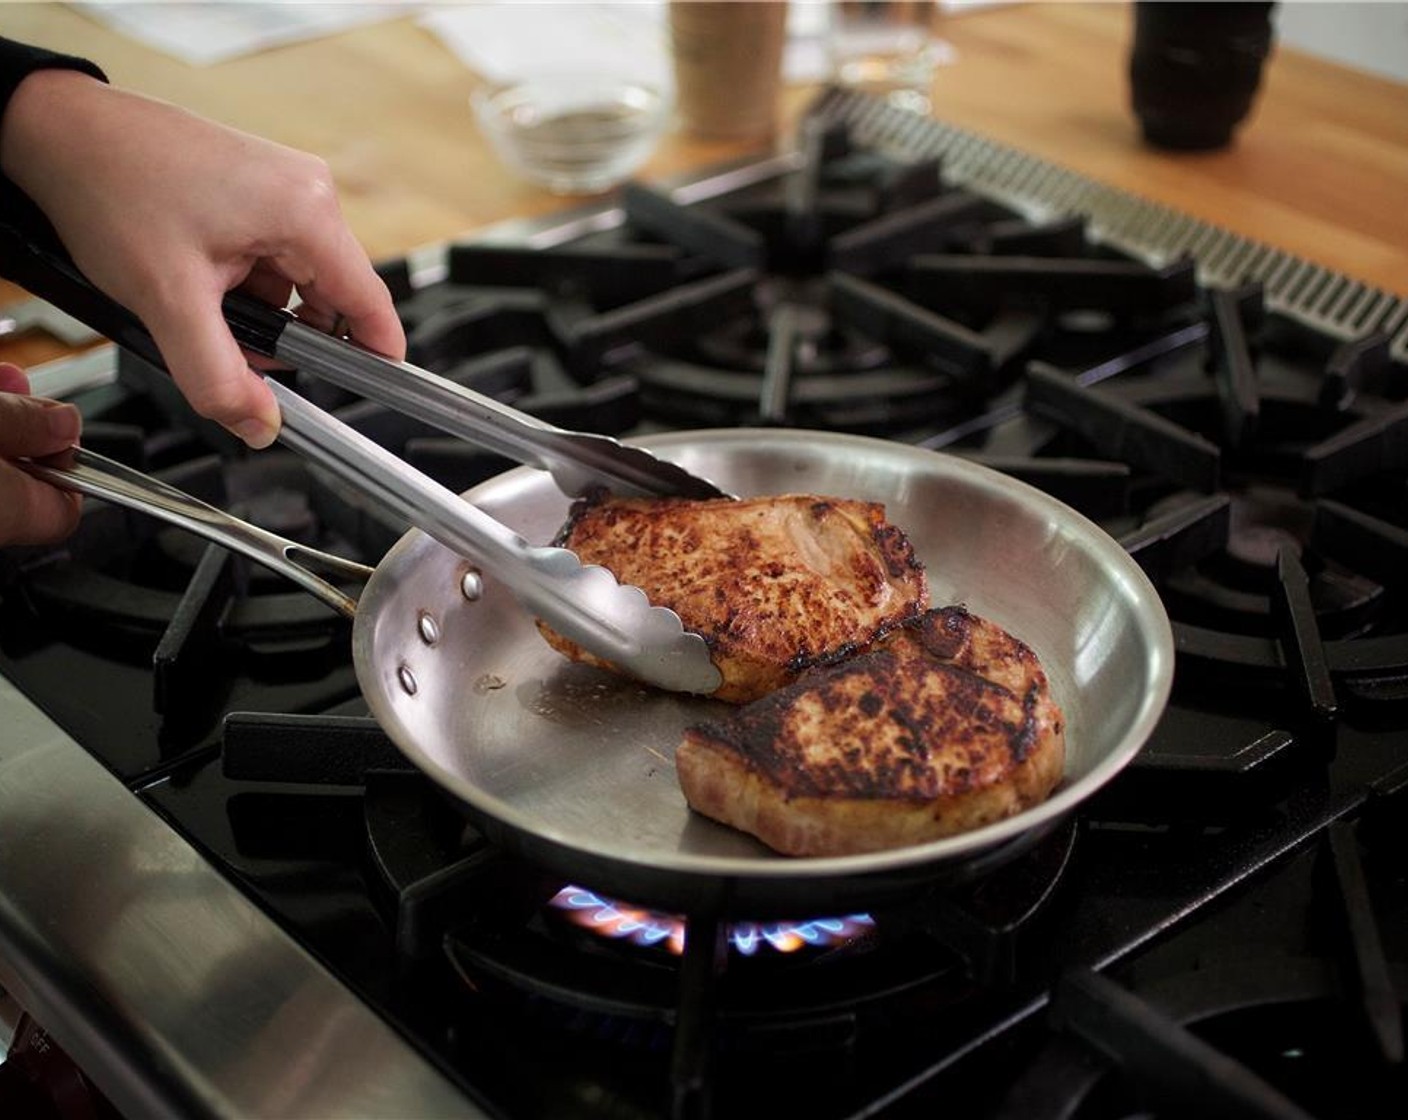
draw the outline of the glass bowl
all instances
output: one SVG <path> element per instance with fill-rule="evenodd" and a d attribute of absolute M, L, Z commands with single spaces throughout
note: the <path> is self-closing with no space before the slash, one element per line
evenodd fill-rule
<path fill-rule="evenodd" d="M 501 158 L 523 175 L 558 194 L 586 194 L 603 192 L 623 182 L 649 158 L 666 126 L 672 106 L 668 93 L 647 83 L 599 76 L 568 75 L 530 79 L 514 84 L 477 89 L 470 98 L 480 126 Z"/>

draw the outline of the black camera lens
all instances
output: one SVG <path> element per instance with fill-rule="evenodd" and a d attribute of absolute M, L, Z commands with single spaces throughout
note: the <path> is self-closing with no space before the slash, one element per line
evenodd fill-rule
<path fill-rule="evenodd" d="M 1162 148 L 1185 150 L 1210 150 L 1228 145 L 1238 125 L 1247 117 L 1260 85 L 1263 67 L 1273 44 L 1272 2 L 1157 2 L 1140 0 L 1135 5 L 1135 30 L 1129 65 L 1132 107 L 1146 142 Z"/>

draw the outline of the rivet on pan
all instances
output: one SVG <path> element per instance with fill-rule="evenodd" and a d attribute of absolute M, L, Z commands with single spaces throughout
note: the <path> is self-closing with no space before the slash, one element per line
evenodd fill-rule
<path fill-rule="evenodd" d="M 406 664 L 401 664 L 397 671 L 400 683 L 404 691 L 409 695 L 415 695 L 418 688 L 417 682 L 410 668 Z"/>
<path fill-rule="evenodd" d="M 428 612 L 422 611 L 418 617 L 418 631 L 421 638 L 427 646 L 433 646 L 438 643 L 440 636 L 439 627 L 435 620 Z"/>
<path fill-rule="evenodd" d="M 483 582 L 480 573 L 476 570 L 471 568 L 466 570 L 461 579 L 460 588 L 465 599 L 471 601 L 476 601 L 483 595 Z"/>

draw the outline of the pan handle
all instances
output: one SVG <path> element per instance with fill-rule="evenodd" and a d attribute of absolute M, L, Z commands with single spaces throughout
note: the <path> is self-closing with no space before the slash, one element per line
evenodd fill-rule
<path fill-rule="evenodd" d="M 318 573 L 365 584 L 374 571 L 371 567 L 308 547 L 251 524 L 160 481 L 87 449 L 77 447 L 43 460 L 12 460 L 17 467 L 51 485 L 87 494 L 164 520 L 241 554 L 286 577 L 349 619 L 355 616 L 358 601 Z"/>

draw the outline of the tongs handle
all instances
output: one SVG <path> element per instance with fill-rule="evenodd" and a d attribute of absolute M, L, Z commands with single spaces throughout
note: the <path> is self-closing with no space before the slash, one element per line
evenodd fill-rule
<path fill-rule="evenodd" d="M 88 449 L 77 447 L 43 460 L 13 460 L 14 465 L 49 484 L 102 499 L 164 520 L 242 555 L 285 576 L 346 617 L 355 617 L 357 600 L 319 573 L 365 585 L 374 571 L 370 567 L 303 545 L 240 519 L 167 484 Z"/>

